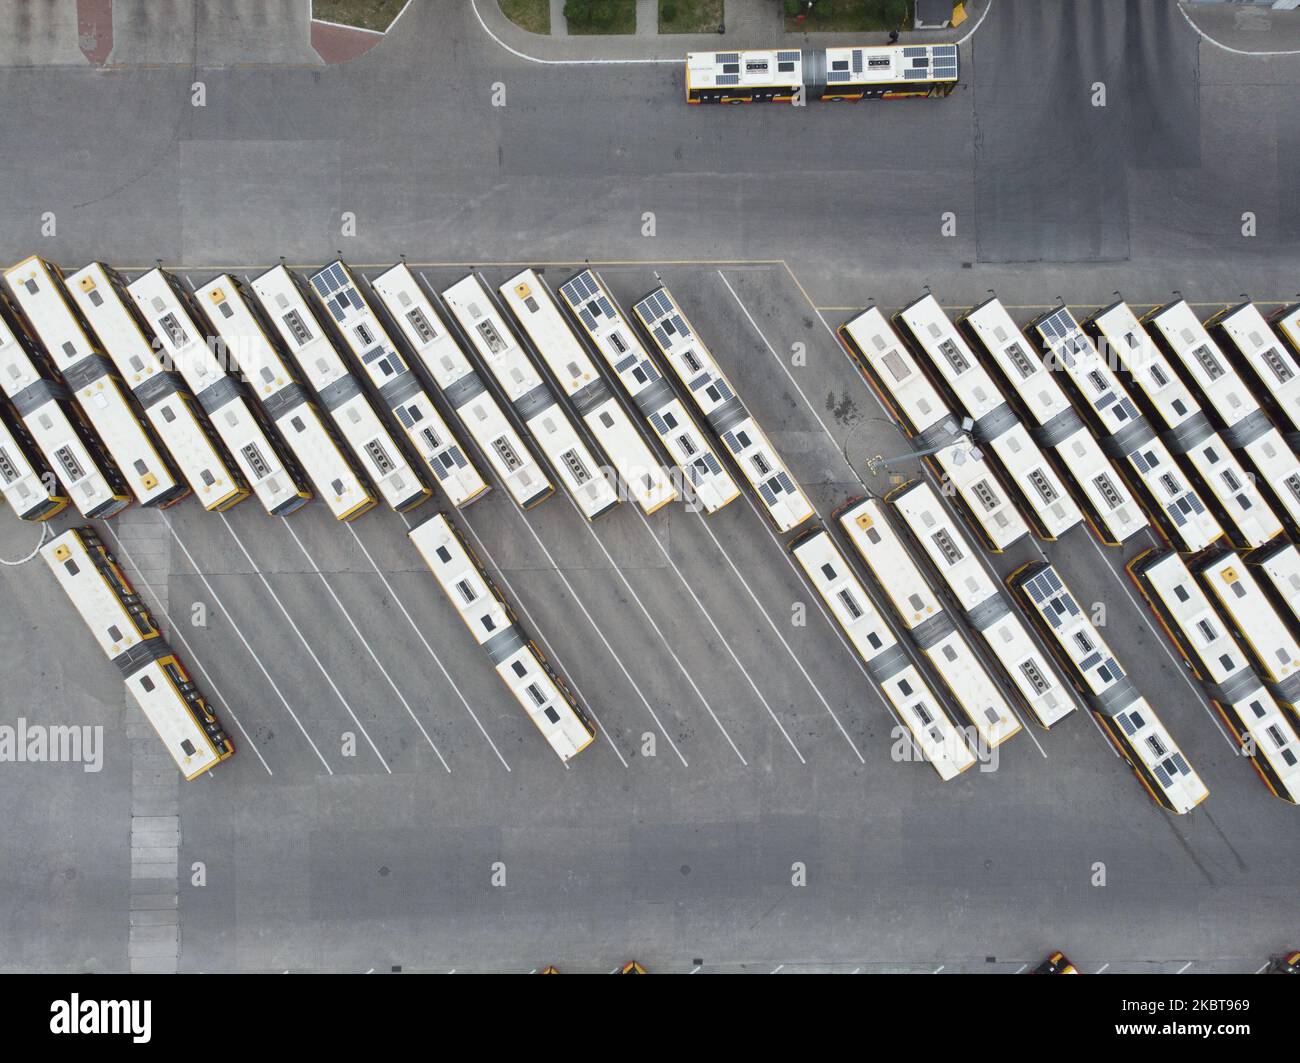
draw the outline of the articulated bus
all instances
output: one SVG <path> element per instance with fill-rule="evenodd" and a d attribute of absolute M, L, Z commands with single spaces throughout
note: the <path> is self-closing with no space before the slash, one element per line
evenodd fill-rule
<path fill-rule="evenodd" d="M 788 548 L 862 660 L 866 670 L 909 731 L 918 749 L 944 781 L 948 781 L 975 765 L 977 759 L 917 668 L 913 665 L 874 606 L 864 588 L 824 527 L 818 526 L 796 537 Z"/>
<path fill-rule="evenodd" d="M 534 270 L 527 269 L 501 285 L 498 291 L 519 325 L 609 459 L 610 464 L 646 516 L 679 498 L 668 474 L 636 428 L 564 318 L 548 288 Z"/>
<path fill-rule="evenodd" d="M 1273 544 L 1247 554 L 1245 560 L 1257 574 L 1265 594 L 1269 597 L 1287 622 L 1293 634 L 1300 636 L 1300 549 L 1290 543 Z"/>
<path fill-rule="evenodd" d="M 1178 814 L 1187 813 L 1208 796 L 1208 789 L 1191 767 L 1147 700 L 1143 698 L 1091 621 L 1050 564 L 1036 561 L 1019 568 L 1006 579 L 1009 587 L 1029 611 L 1039 629 L 1082 694 L 1093 697 L 1093 713 L 1119 752 L 1124 756 L 1150 795 L 1162 806 Z"/>
<path fill-rule="evenodd" d="M 721 463 L 710 442 L 658 370 L 600 277 L 588 268 L 560 286 L 560 296 L 583 327 L 584 331 L 692 486 L 695 496 L 710 515 L 739 497 L 740 489 Z"/>
<path fill-rule="evenodd" d="M 1053 452 L 1072 483 L 1083 514 L 1100 540 L 1108 545 L 1119 545 L 1150 525 L 1145 514 L 1072 405 L 1065 392 L 1027 341 L 999 299 L 992 297 L 959 317 L 957 324 L 988 354 L 1010 404 L 1032 426 L 1031 434 L 1038 444 Z"/>
<path fill-rule="evenodd" d="M 1273 696 L 1267 691 L 1178 554 L 1149 549 L 1125 566 L 1179 651 L 1206 688 L 1212 702 L 1271 792 L 1290 803 L 1300 803 L 1300 738 Z"/>
<path fill-rule="evenodd" d="M 14 411 L 65 492 L 86 519 L 110 518 L 129 505 L 132 496 L 122 476 L 83 421 L 79 410 L 72 404 L 66 388 L 21 330 L 12 329 L 5 314 L 9 305 L 0 292 L 0 389 L 13 405 Z"/>
<path fill-rule="evenodd" d="M 889 598 L 896 615 L 947 687 L 953 699 L 979 735 L 985 748 L 994 748 L 1021 730 L 1021 725 L 998 686 L 957 627 L 886 518 L 881 502 L 865 498 L 846 503 L 833 513 L 856 552 Z"/>
<path fill-rule="evenodd" d="M 1084 324 L 1103 340 L 1110 357 L 1124 370 L 1143 409 L 1183 467 L 1235 546 L 1246 549 L 1261 546 L 1284 532 L 1283 524 L 1194 398 L 1126 302 L 1119 301 L 1101 311 Z"/>
<path fill-rule="evenodd" d="M 401 514 L 424 502 L 432 493 L 414 470 L 361 389 L 308 304 L 288 269 L 281 264 L 252 280 L 252 287 L 264 310 L 277 329 L 285 347 L 370 480 L 390 508 Z"/>
<path fill-rule="evenodd" d="M 197 408 L 194 399 L 160 358 L 158 344 L 146 337 L 128 301 L 121 295 L 121 278 L 100 263 L 93 263 L 65 278 L 65 285 L 72 299 L 134 397 L 199 502 L 208 511 L 223 512 L 249 496 L 248 486 L 224 446 Z"/>
<path fill-rule="evenodd" d="M 1275 695 L 1286 705 L 1293 708 L 1300 707 L 1300 642 L 1256 580 L 1249 566 L 1234 553 L 1225 552 L 1195 561 L 1191 568 L 1221 609 Z"/>
<path fill-rule="evenodd" d="M 521 628 L 512 610 L 456 527 L 442 514 L 437 514 L 410 530 L 409 537 L 471 633 L 515 698 L 562 761 L 568 761 L 594 740 L 595 728 L 560 676 L 553 670 L 540 650 Z"/>
<path fill-rule="evenodd" d="M 1288 436 L 1293 449 L 1298 449 L 1296 440 L 1300 433 L 1300 365 L 1297 361 L 1300 347 L 1293 346 L 1292 350 L 1275 334 L 1258 308 L 1252 302 L 1245 302 L 1215 314 L 1205 323 L 1212 333 L 1226 340 L 1230 355 L 1235 351 L 1237 367 L 1245 367 L 1247 378 L 1257 382 L 1256 397 Z M 1277 318 L 1280 331 L 1285 338 L 1289 329 L 1293 337 L 1300 339 L 1300 307 L 1293 307 L 1289 316 L 1285 312 Z"/>
<path fill-rule="evenodd" d="M 110 362 L 97 350 L 68 298 L 57 268 L 34 255 L 5 271 L 5 277 L 32 332 L 73 395 L 85 419 L 109 453 L 137 499 L 144 505 L 162 507 L 178 503 L 189 493 L 185 482 L 131 405 Z"/>
<path fill-rule="evenodd" d="M 877 307 L 871 307 L 840 327 L 837 334 L 885 406 L 909 436 L 915 450 L 930 453 L 924 458 L 941 481 L 954 485 L 966 519 L 985 547 L 997 554 L 1029 533 L 1029 528 L 981 452 L 961 439 L 956 418 Z"/>
<path fill-rule="evenodd" d="M 56 479 L 43 460 L 29 434 L 7 400 L 0 398 L 0 490 L 18 518 L 29 521 L 45 521 L 65 509 L 69 499 L 60 490 Z"/>
<path fill-rule="evenodd" d="M 263 410 L 334 517 L 347 523 L 374 508 L 375 500 L 353 460 L 268 337 L 249 304 L 236 278 L 224 273 L 197 290 L 195 295 L 218 339 L 256 395 Z"/>
<path fill-rule="evenodd" d="M 1063 369 L 1063 375 L 1092 428 L 1103 438 L 1103 449 L 1122 460 L 1132 487 L 1147 507 L 1148 515 L 1170 543 L 1183 553 L 1199 552 L 1225 536 L 1224 530 L 1182 472 L 1150 423 L 1142 416 L 1113 369 L 1107 364 L 1068 308 L 1061 307 L 1034 320 L 1029 327 L 1051 360 L 1049 367 Z"/>
<path fill-rule="evenodd" d="M 634 305 L 636 315 L 714 433 L 722 440 L 776 528 L 785 534 L 816 516 L 814 508 L 761 427 L 742 402 L 705 343 L 691 325 L 666 287 L 661 287 Z"/>
<path fill-rule="evenodd" d="M 955 44 L 840 47 L 827 49 L 702 52 L 687 54 L 685 70 L 686 99 L 689 104 L 716 103 L 795 102 L 797 98 L 836 101 L 950 96 L 959 78 L 958 48 Z"/>
<path fill-rule="evenodd" d="M 575 424 L 511 332 L 476 275 L 470 274 L 441 293 L 460 327 L 507 396 L 528 431 L 586 520 L 592 521 L 616 507 L 620 500 L 602 465 L 585 444 Z"/>
<path fill-rule="evenodd" d="M 257 407 L 249 403 L 238 379 L 229 374 L 196 322 L 183 295 L 166 272 L 157 267 L 128 284 L 127 291 L 155 333 L 164 342 L 171 361 L 191 389 L 268 514 L 285 516 L 299 510 L 312 496 L 302 473 L 284 453 Z"/>
<path fill-rule="evenodd" d="M 1045 728 L 1051 728 L 1076 709 L 1075 698 L 1030 635 L 976 555 L 973 547 L 944 509 L 932 486 L 916 479 L 893 490 L 885 499 L 893 506 L 913 539 L 919 544 L 965 614 L 967 621 L 983 638 L 987 647 L 1018 691 L 1036 720 Z"/>
<path fill-rule="evenodd" d="M 1152 326 L 1153 334 L 1187 378 L 1208 402 L 1208 412 L 1230 446 L 1244 454 L 1246 467 L 1257 474 L 1256 480 L 1293 536 L 1300 533 L 1300 461 L 1184 299 L 1151 312 L 1143 320 Z"/>
<path fill-rule="evenodd" d="M 488 389 L 409 268 L 402 262 L 375 279 L 372 286 L 436 385 L 518 506 L 527 510 L 550 496 L 554 489 L 546 473 L 520 437 L 493 394 Z"/>
<path fill-rule="evenodd" d="M 129 691 L 186 779 L 192 780 L 234 754 L 233 747 L 207 703 L 168 646 L 149 613 L 92 527 L 68 530 L 40 548 L 41 553 L 59 583 L 90 630 L 106 657 L 117 666 Z"/>
<path fill-rule="evenodd" d="M 403 429 L 411 445 L 432 472 L 454 507 L 463 508 L 483 495 L 490 488 L 436 408 L 430 396 L 395 347 L 376 314 L 363 297 L 351 273 L 340 260 L 310 276 L 310 284 L 320 304 L 328 310 L 336 326 L 354 356 L 354 363 L 362 367 L 375 391 Z"/>
<path fill-rule="evenodd" d="M 893 318 L 938 375 L 937 386 L 946 390 L 949 398 L 976 423 L 972 435 L 983 445 L 990 446 L 1006 474 L 1006 480 L 1018 494 L 1021 507 L 1038 536 L 1051 541 L 1083 519 L 1082 513 L 987 371 L 981 366 L 934 296 L 928 294 L 900 310 Z"/>

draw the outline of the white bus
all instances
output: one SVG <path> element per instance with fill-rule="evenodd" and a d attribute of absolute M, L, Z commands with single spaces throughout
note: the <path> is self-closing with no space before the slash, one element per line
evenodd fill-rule
<path fill-rule="evenodd" d="M 0 491 L 18 518 L 29 521 L 45 521 L 61 512 L 69 502 L 67 496 L 61 493 L 57 480 L 41 458 L 29 434 L 7 400 L 0 398 Z"/>
<path fill-rule="evenodd" d="M 424 502 L 432 492 L 417 475 L 344 362 L 285 266 L 279 265 L 252 280 L 252 289 L 278 332 L 285 347 L 373 485 L 390 508 L 401 514 Z"/>
<path fill-rule="evenodd" d="M 358 468 L 267 335 L 235 278 L 223 273 L 196 291 L 196 297 L 226 354 L 233 360 L 304 473 L 336 519 L 348 522 L 369 511 L 376 503 Z"/>
<path fill-rule="evenodd" d="M 501 297 L 583 421 L 610 460 L 613 469 L 646 516 L 679 498 L 670 477 L 632 422 L 560 312 L 548 287 L 533 269 L 525 270 L 498 287 Z"/>
<path fill-rule="evenodd" d="M 560 295 L 581 324 L 588 337 L 689 482 L 696 497 L 707 513 L 714 513 L 739 497 L 739 487 L 720 461 L 709 440 L 656 367 L 611 294 L 594 270 L 585 270 L 560 286 Z"/>
<path fill-rule="evenodd" d="M 1146 418 L 1142 416 L 1113 369 L 1107 364 L 1068 308 L 1061 307 L 1035 319 L 1029 326 L 1047 353 L 1051 369 L 1061 371 L 1085 417 L 1110 453 L 1122 458 L 1132 486 L 1148 507 L 1148 514 L 1166 538 L 1182 552 L 1195 553 L 1224 537 L 1225 533 Z"/>
<path fill-rule="evenodd" d="M 1084 325 L 1094 330 L 1104 343 L 1110 359 L 1124 370 L 1140 404 L 1173 451 L 1234 544 L 1242 548 L 1259 547 L 1285 531 L 1281 521 L 1214 426 L 1126 302 L 1119 301 L 1099 312 Z"/>
<path fill-rule="evenodd" d="M 1300 643 L 1273 603 L 1263 591 L 1248 565 L 1235 554 L 1228 552 L 1193 562 L 1192 569 L 1228 619 L 1261 673 L 1281 701 L 1288 706 L 1300 706 Z"/>
<path fill-rule="evenodd" d="M 933 295 L 928 294 L 900 310 L 893 318 L 924 356 L 960 412 L 966 413 L 975 423 L 972 433 L 982 446 L 990 447 L 1006 474 L 1006 480 L 1018 492 L 1021 508 L 1039 537 L 1053 541 L 1084 518 L 1055 471 L 1007 403 L 995 381 L 979 362 Z"/>
<path fill-rule="evenodd" d="M 65 291 L 57 268 L 34 255 L 5 271 L 5 278 L 28 324 L 53 365 L 65 381 L 85 419 L 112 458 L 137 499 L 144 505 L 163 507 L 177 503 L 188 494 L 188 488 L 158 443 L 154 440 L 123 391 L 121 382 L 79 321 Z"/>
<path fill-rule="evenodd" d="M 661 287 L 635 304 L 633 310 L 715 434 L 721 439 L 777 529 L 784 534 L 816 516 L 814 508 L 764 432 L 738 396 L 699 334 L 694 330 L 667 288 Z"/>
<path fill-rule="evenodd" d="M 837 334 L 881 400 L 908 435 L 916 451 L 934 451 L 925 458 L 940 481 L 952 485 L 968 522 L 986 548 L 997 553 L 1028 534 L 1030 529 L 981 452 L 960 435 L 957 418 L 921 370 L 878 307 L 871 307 L 840 327 Z"/>
<path fill-rule="evenodd" d="M 1144 318 L 1175 363 L 1209 403 L 1207 410 L 1230 446 L 1244 454 L 1246 467 L 1257 473 L 1257 481 L 1292 534 L 1300 534 L 1300 461 L 1246 386 L 1242 378 L 1183 299 L 1151 312 Z"/>
<path fill-rule="evenodd" d="M 620 500 L 602 465 L 585 444 L 574 423 L 510 331 L 477 276 L 470 274 L 441 293 L 460 327 L 507 396 L 527 430 L 585 518 L 591 522 L 616 507 Z"/>
<path fill-rule="evenodd" d="M 108 660 L 117 666 L 130 693 L 159 736 L 185 778 L 192 780 L 234 754 L 234 749 L 208 705 L 165 642 L 148 611 L 91 527 L 67 531 L 41 547 L 41 554 Z"/>
<path fill-rule="evenodd" d="M 1035 561 L 1016 570 L 1007 581 L 1083 694 L 1092 696 L 1094 715 L 1149 793 L 1162 806 L 1178 814 L 1187 813 L 1208 796 L 1208 791 L 1150 705 L 1140 694 L 1100 634 L 1050 564 Z"/>
<path fill-rule="evenodd" d="M 1020 723 L 995 682 L 943 606 L 934 591 L 887 520 L 882 503 L 866 497 L 843 505 L 834 514 L 854 549 L 886 593 L 900 621 L 947 686 L 954 701 L 977 732 L 985 749 L 994 748 L 1021 730 Z"/>
<path fill-rule="evenodd" d="M 959 317 L 958 324 L 981 346 L 993 364 L 1008 399 L 1030 425 L 1038 443 L 1054 452 L 1073 486 L 1083 514 L 1099 538 L 1108 545 L 1119 545 L 1150 525 L 1145 514 L 1076 411 L 1061 386 L 1026 339 L 999 299 L 992 297 Z"/>
<path fill-rule="evenodd" d="M 332 315 L 335 325 L 354 356 L 354 363 L 361 366 L 375 391 L 403 429 L 410 444 L 433 473 L 454 507 L 462 508 L 479 498 L 490 488 L 451 431 L 420 382 L 400 354 L 378 318 L 361 293 L 353 277 L 340 260 L 310 276 L 311 285 L 319 302 Z"/>
<path fill-rule="evenodd" d="M 1300 363 L 1300 303 L 1296 303 L 1279 310 L 1272 315 L 1270 320 L 1276 332 L 1281 338 L 1293 364 Z M 1299 430 L 1300 421 L 1292 425 L 1292 430 Z"/>
<path fill-rule="evenodd" d="M 1053 666 L 1031 638 L 1018 614 L 1011 609 L 1000 589 L 978 559 L 973 546 L 944 509 L 930 484 L 917 480 L 899 486 L 885 498 L 896 509 L 912 538 L 919 544 L 966 615 L 967 621 L 984 639 L 986 646 L 1018 691 L 1036 720 L 1045 728 L 1053 727 L 1077 708 L 1074 697 Z"/>
<path fill-rule="evenodd" d="M 562 679 L 553 670 L 537 646 L 520 627 L 514 613 L 459 532 L 444 515 L 438 514 L 409 531 L 409 537 L 477 642 L 514 697 L 562 761 L 568 761 L 593 741 L 596 730 Z"/>
<path fill-rule="evenodd" d="M 110 518 L 130 504 L 131 494 L 119 471 L 81 419 L 80 412 L 71 404 L 66 387 L 56 379 L 44 358 L 28 345 L 25 334 L 10 327 L 4 312 L 9 305 L 0 292 L 0 388 L 13 405 L 14 411 L 65 492 L 86 519 Z"/>
<path fill-rule="evenodd" d="M 977 762 L 960 729 L 955 726 L 916 667 L 911 662 L 876 609 L 862 585 L 824 527 L 819 526 L 798 536 L 790 545 L 790 551 L 861 658 L 869 674 L 911 734 L 916 747 L 944 781 L 949 781 Z"/>
<path fill-rule="evenodd" d="M 1300 306 L 1278 316 L 1277 323 L 1281 339 L 1270 327 L 1260 310 L 1252 302 L 1245 302 L 1213 315 L 1206 324 L 1214 333 L 1226 339 L 1230 350 L 1236 350 L 1238 364 L 1248 367 L 1247 378 L 1253 378 L 1257 386 L 1256 395 L 1285 433 L 1300 434 L 1300 362 L 1300 345 L 1288 347 L 1285 338 L 1300 339 Z"/>
<path fill-rule="evenodd" d="M 1245 560 L 1258 575 L 1260 584 L 1288 623 L 1293 633 L 1300 635 L 1300 549 L 1290 543 L 1271 544 L 1245 556 Z"/>
<path fill-rule="evenodd" d="M 121 278 L 96 261 L 63 279 L 71 298 L 134 397 L 200 504 L 208 511 L 223 512 L 247 498 L 250 492 L 237 466 L 198 409 L 192 395 L 160 359 L 157 341 L 147 338 L 130 305 L 120 291 Z"/>
<path fill-rule="evenodd" d="M 1126 566 L 1186 661 L 1205 686 L 1210 699 L 1267 786 L 1277 796 L 1292 803 L 1300 803 L 1300 738 L 1273 696 L 1265 688 L 1179 555 L 1150 549 Z"/>
<path fill-rule="evenodd" d="M 249 403 L 237 378 L 228 374 L 170 276 L 158 267 L 131 282 L 126 288 L 137 307 L 163 344 L 163 348 L 205 412 L 267 512 L 272 515 L 289 515 L 310 501 L 311 493 L 301 472 L 281 451 L 270 427 L 264 423 L 257 408 Z"/>
<path fill-rule="evenodd" d="M 549 497 L 554 489 L 548 477 L 448 329 L 445 322 L 408 267 L 402 262 L 376 278 L 372 285 L 432 379 L 501 482 L 521 508 L 528 509 Z"/>

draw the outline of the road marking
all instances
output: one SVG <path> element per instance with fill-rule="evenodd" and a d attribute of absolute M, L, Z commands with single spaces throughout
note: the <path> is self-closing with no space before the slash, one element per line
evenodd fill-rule
<path fill-rule="evenodd" d="M 290 627 L 294 632 L 341 703 L 360 731 L 388 774 L 392 774 L 392 769 L 380 752 L 353 709 L 336 684 L 274 590 L 238 536 L 234 531 L 224 513 L 218 513 L 219 518 L 248 561 L 253 566 L 255 573 L 274 601 Z"/>
<path fill-rule="evenodd" d="M 782 964 L 773 969 L 770 973 L 772 974 L 776 974 L 786 966 Z"/>
<path fill-rule="evenodd" d="M 1096 974 L 1101 974 L 1109 968 L 1110 964 L 1107 963 L 1097 970 Z"/>
<path fill-rule="evenodd" d="M 1262 51 L 1250 51 L 1236 48 L 1223 44 L 1198 27 L 1187 12 L 1182 8 L 1181 3 L 1175 6 L 1190 27 L 1206 42 L 1226 52 L 1236 55 L 1249 57 L 1290 56 L 1300 54 L 1298 50 Z"/>
<path fill-rule="evenodd" d="M 192 567 L 218 606 L 231 624 L 233 630 L 305 737 L 325 768 L 328 774 L 333 775 L 333 770 L 325 759 L 288 701 L 238 626 L 233 616 L 198 565 L 185 543 L 176 532 L 169 519 L 159 511 L 173 538 L 181 548 Z M 115 534 L 110 532 L 116 541 L 121 545 Z"/>
<path fill-rule="evenodd" d="M 696 966 L 689 974 L 697 974 L 702 968 L 702 964 L 701 966 Z"/>
<path fill-rule="evenodd" d="M 178 638 L 186 653 L 188 659 L 203 676 L 206 685 L 222 703 L 222 716 L 232 719 L 269 775 L 274 774 L 262 755 L 251 735 L 246 730 L 227 699 L 193 650 L 180 627 L 176 624 L 163 604 L 160 597 L 114 531 L 105 523 L 104 530 L 114 541 L 116 549 L 136 571 L 136 576 L 154 599 L 159 611 L 169 626 L 171 636 Z M 205 773 L 211 778 L 214 771 Z"/>
<path fill-rule="evenodd" d="M 321 582 L 376 666 L 438 758 L 446 771 L 450 773 L 450 767 L 402 692 L 367 640 L 319 567 L 285 517 L 281 516 L 281 521 L 317 575 Z"/>
<path fill-rule="evenodd" d="M 1022 973 L 1029 965 L 1028 963 L 1025 963 L 1015 972 L 1017 975 Z"/>
<path fill-rule="evenodd" d="M 1253 973 L 1257 975 L 1262 973 L 1267 970 L 1270 965 L 1271 964 L 1267 963 L 1261 967 Z"/>
<path fill-rule="evenodd" d="M 946 965 L 940 965 L 936 970 L 931 973 L 936 974 L 936 975 L 940 973 L 944 970 Z"/>
<path fill-rule="evenodd" d="M 43 522 L 40 527 L 41 534 L 37 544 L 33 548 L 31 552 L 22 558 L 15 560 L 0 559 L 0 565 L 7 567 L 18 567 L 32 560 L 38 555 L 41 548 L 44 544 L 49 534 L 49 527 L 48 523 Z"/>
<path fill-rule="evenodd" d="M 453 679 L 421 630 L 412 617 L 383 572 L 376 563 L 351 523 L 347 523 L 347 527 L 373 569 L 379 578 L 434 662 L 465 708 L 497 757 L 509 773 L 512 769 L 468 702 L 460 688 Z"/>
<path fill-rule="evenodd" d="M 1189 968 L 1192 966 L 1192 961 L 1190 961 L 1181 968 L 1175 974 L 1181 974 L 1185 972 Z"/>
<path fill-rule="evenodd" d="M 744 666 L 706 608 L 680 570 L 666 548 L 655 533 L 647 517 L 638 510 L 640 516 L 652 538 L 711 627 L 718 639 L 764 706 L 769 715 L 796 754 L 802 764 L 807 763 L 804 757 L 748 671 Z"/>

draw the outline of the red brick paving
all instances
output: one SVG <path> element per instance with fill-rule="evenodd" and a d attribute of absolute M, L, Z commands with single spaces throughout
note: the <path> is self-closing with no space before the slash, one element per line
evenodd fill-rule
<path fill-rule="evenodd" d="M 311 45 L 327 65 L 341 63 L 360 56 L 384 39 L 383 34 L 330 24 L 313 19 L 311 23 Z"/>
<path fill-rule="evenodd" d="M 102 66 L 112 49 L 113 43 L 112 16 L 113 0 L 77 0 L 78 31 L 80 49 L 93 66 Z"/>

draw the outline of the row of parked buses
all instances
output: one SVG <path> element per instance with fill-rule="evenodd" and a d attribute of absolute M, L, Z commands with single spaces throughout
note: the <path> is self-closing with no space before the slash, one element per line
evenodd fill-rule
<path fill-rule="evenodd" d="M 282 264 L 248 281 L 224 272 L 195 290 L 159 267 L 131 279 L 98 262 L 69 275 L 35 256 L 4 272 L 9 295 L 0 294 L 0 469 L 5 497 L 25 520 L 47 520 L 71 503 L 85 518 L 111 517 L 132 501 L 165 508 L 193 495 L 207 511 L 222 512 L 254 495 L 268 514 L 285 517 L 318 496 L 340 522 L 353 520 L 380 502 L 403 514 L 428 499 L 435 481 L 453 508 L 465 507 L 489 491 L 489 475 L 525 510 L 562 489 L 586 520 L 596 520 L 628 497 L 648 516 L 687 493 L 709 514 L 736 500 L 744 482 L 779 532 L 791 531 L 814 517 L 812 505 L 672 294 L 661 286 L 626 316 L 595 271 L 583 269 L 554 295 L 538 271 L 523 270 L 492 293 L 474 273 L 437 294 L 403 262 L 365 283 L 338 261 L 309 275 L 306 285 Z M 411 540 L 515 697 L 563 760 L 585 748 L 595 731 L 589 715 L 519 627 L 514 614 L 447 515 L 438 514 L 413 528 Z M 155 702 L 146 713 L 165 739 L 211 712 L 186 701 Z M 74 586 L 64 581 L 78 608 L 87 613 Z M 669 460 L 661 461 L 649 435 L 657 438 Z"/>

